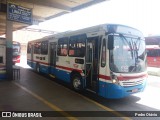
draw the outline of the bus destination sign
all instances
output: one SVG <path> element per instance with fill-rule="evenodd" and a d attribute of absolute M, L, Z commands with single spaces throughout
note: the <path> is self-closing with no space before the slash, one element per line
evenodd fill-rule
<path fill-rule="evenodd" d="M 10 3 L 8 3 L 7 6 L 7 19 L 10 20 L 23 23 L 28 24 L 30 24 L 31 26 L 32 22 L 32 9 L 27 8 L 20 6 Z"/>

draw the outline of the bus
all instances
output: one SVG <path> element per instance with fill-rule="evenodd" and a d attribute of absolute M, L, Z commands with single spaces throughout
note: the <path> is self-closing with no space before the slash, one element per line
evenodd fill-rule
<path fill-rule="evenodd" d="M 0 79 L 5 79 L 6 77 L 6 38 L 0 38 Z M 20 61 L 20 50 L 21 46 L 19 42 L 14 41 L 12 42 L 13 54 L 12 53 L 13 59 L 12 57 L 13 66 L 15 63 L 19 63 Z"/>
<path fill-rule="evenodd" d="M 149 37 L 145 37 L 146 45 L 160 45 L 160 36 L 147 36 Z"/>
<path fill-rule="evenodd" d="M 160 36 L 150 36 L 145 38 L 146 43 L 147 55 L 147 62 L 149 67 L 155 67 L 160 68 Z"/>
<path fill-rule="evenodd" d="M 4 38 L 0 38 L 0 80 L 6 78 L 6 43 Z"/>
<path fill-rule="evenodd" d="M 39 73 L 45 73 L 69 84 L 77 91 L 82 90 L 87 90 L 105 98 L 122 98 L 131 95 L 131 94 L 143 91 L 146 85 L 147 76 L 147 64 L 146 57 L 145 40 L 142 33 L 138 30 L 124 25 L 114 24 L 103 24 L 79 30 L 61 33 L 46 37 L 36 40 L 28 42 L 27 49 L 27 64 Z"/>
<path fill-rule="evenodd" d="M 12 59 L 14 66 L 16 63 L 20 63 L 20 59 L 21 49 L 21 44 L 19 42 L 13 41 L 12 48 L 13 46 L 13 61 Z"/>
<path fill-rule="evenodd" d="M 160 46 L 158 45 L 148 45 L 146 46 L 147 52 L 147 59 L 148 67 L 155 67 L 160 68 Z"/>

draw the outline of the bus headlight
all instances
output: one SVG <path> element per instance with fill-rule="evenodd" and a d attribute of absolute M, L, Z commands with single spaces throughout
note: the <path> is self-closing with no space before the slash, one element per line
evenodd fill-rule
<path fill-rule="evenodd" d="M 112 83 L 116 83 L 118 81 L 116 79 L 112 79 Z"/>
<path fill-rule="evenodd" d="M 120 84 L 119 83 L 118 79 L 116 75 L 112 75 L 111 77 L 112 79 L 112 83 L 116 84 Z"/>

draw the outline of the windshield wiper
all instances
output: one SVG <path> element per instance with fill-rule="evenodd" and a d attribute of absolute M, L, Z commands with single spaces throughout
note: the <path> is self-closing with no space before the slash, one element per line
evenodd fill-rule
<path fill-rule="evenodd" d="M 131 42 L 130 42 L 121 34 L 118 35 L 124 39 L 121 40 L 125 40 L 125 43 L 126 41 L 130 49 L 132 58 L 133 60 L 133 45 L 131 45 Z"/>
<path fill-rule="evenodd" d="M 138 66 L 138 53 L 140 45 L 140 42 L 138 46 L 137 44 L 139 39 L 140 41 L 140 38 L 138 38 L 136 42 L 133 42 L 134 50 L 133 48 L 134 51 L 135 63 L 134 67 L 131 72 L 135 69 L 136 70 Z"/>
<path fill-rule="evenodd" d="M 137 38 L 139 39 L 135 42 L 133 41 L 129 41 L 121 34 L 120 33 L 120 37 L 124 38 L 122 40 L 124 41 L 125 39 L 125 41 L 128 45 L 131 52 L 132 60 L 134 57 L 135 63 L 133 67 L 132 65 L 130 72 L 136 71 L 137 70 L 138 60 L 138 52 L 140 45 L 140 43 L 138 47 L 137 44 L 137 43 L 140 38 Z"/>

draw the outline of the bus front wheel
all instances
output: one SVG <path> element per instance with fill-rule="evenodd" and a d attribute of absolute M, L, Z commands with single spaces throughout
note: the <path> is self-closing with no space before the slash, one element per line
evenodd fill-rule
<path fill-rule="evenodd" d="M 81 76 L 78 74 L 76 74 L 72 76 L 72 85 L 74 89 L 74 90 L 78 91 L 82 90 L 82 83 Z"/>

